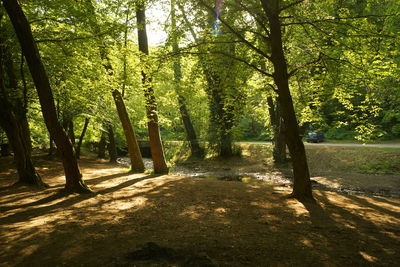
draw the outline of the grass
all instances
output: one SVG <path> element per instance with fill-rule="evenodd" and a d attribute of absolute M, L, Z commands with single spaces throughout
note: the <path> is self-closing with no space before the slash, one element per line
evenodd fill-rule
<path fill-rule="evenodd" d="M 400 174 L 400 148 L 382 148 L 360 147 L 333 147 L 325 146 L 323 147 L 307 147 L 307 155 L 309 160 L 310 168 L 316 170 L 336 171 L 355 172 L 377 174 Z"/>
<path fill-rule="evenodd" d="M 341 147 L 319 146 L 308 146 L 306 149 L 310 170 L 315 171 L 329 171 L 352 172 L 376 174 L 400 174 L 400 148 L 386 148 L 364 147 Z M 235 150 L 240 150 L 242 157 L 246 157 L 261 161 L 266 165 L 273 165 L 272 152 L 272 145 L 264 143 L 262 144 L 239 144 L 235 145 Z M 170 161 L 174 162 L 187 160 L 190 155 L 190 149 L 187 142 L 166 142 L 165 147 L 167 158 Z"/>

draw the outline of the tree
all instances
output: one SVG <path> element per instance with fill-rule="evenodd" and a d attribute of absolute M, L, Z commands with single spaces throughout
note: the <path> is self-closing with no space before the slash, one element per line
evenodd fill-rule
<path fill-rule="evenodd" d="M 133 128 L 128 114 L 126 108 L 123 97 L 121 93 L 118 89 L 114 88 L 112 90 L 112 94 L 114 101 L 121 123 L 125 136 L 128 148 L 128 150 L 131 162 L 131 171 L 136 172 L 143 172 L 145 168 L 142 157 L 136 137 L 136 135 Z M 107 46 L 104 40 L 101 39 L 101 37 L 97 37 L 97 44 L 99 51 L 99 55 L 103 62 L 103 66 L 106 72 L 109 76 L 109 78 L 113 77 L 113 67 L 109 55 Z M 98 23 L 95 10 L 93 5 L 92 0 L 86 0 L 85 3 L 89 14 L 92 18 L 91 24 L 92 30 L 95 35 L 100 35 L 100 27 Z"/>
<path fill-rule="evenodd" d="M 148 123 L 148 128 L 151 151 L 153 161 L 154 165 L 154 172 L 159 174 L 164 173 L 168 173 L 168 169 L 165 158 L 163 146 L 161 139 L 158 121 L 157 106 L 156 100 L 153 89 L 152 84 L 152 79 L 146 71 L 144 67 L 145 62 L 142 61 L 142 81 L 146 103 L 146 108 Z M 141 57 L 149 55 L 148 42 L 147 38 L 146 23 L 145 6 L 143 2 L 138 0 L 136 7 L 136 13 L 138 32 L 138 36 L 139 50 L 142 54 Z"/>
<path fill-rule="evenodd" d="M 251 2 L 251 8 L 240 1 L 237 4 L 241 9 L 249 13 L 254 19 L 255 24 L 258 24 L 264 33 L 259 32 L 255 33 L 264 39 L 265 44 L 260 49 L 255 42 L 248 41 L 246 36 L 242 34 L 223 18 L 221 21 L 231 33 L 233 33 L 239 40 L 264 59 L 272 64 L 273 74 L 263 70 L 251 62 L 239 58 L 235 58 L 262 73 L 274 81 L 276 88 L 274 89 L 278 96 L 278 100 L 281 110 L 281 114 L 284 124 L 286 142 L 291 156 L 294 180 L 293 189 L 291 196 L 300 199 L 313 199 L 309 170 L 304 145 L 301 139 L 295 111 L 289 87 L 289 80 L 290 76 L 283 46 L 281 15 L 283 11 L 303 1 L 294 2 L 282 7 L 282 1 L 278 0 L 260 0 L 259 5 L 255 2 Z M 212 10 L 203 0 L 201 0 L 202 5 Z M 263 14 L 258 12 L 258 8 L 262 8 Z M 266 17 L 267 25 L 264 22 L 263 17 Z"/>
<path fill-rule="evenodd" d="M 206 83 L 205 90 L 208 96 L 209 114 L 209 139 L 211 143 L 216 151 L 218 156 L 228 157 L 233 155 L 232 147 L 233 137 L 233 130 L 236 123 L 241 114 L 244 96 L 240 87 L 248 77 L 246 72 L 240 69 L 235 58 L 239 52 L 238 51 L 236 45 L 237 40 L 233 36 L 225 34 L 215 37 L 208 34 L 199 35 L 195 32 L 193 24 L 188 18 L 183 6 L 179 5 L 187 27 L 196 43 L 194 46 L 198 48 L 195 54 L 198 54 L 199 64 L 204 76 Z M 214 18 L 212 16 L 215 12 L 210 12 L 205 15 L 199 12 L 198 16 L 201 21 L 198 26 L 206 28 Z M 232 24 L 236 16 L 231 16 Z"/>
<path fill-rule="evenodd" d="M 31 184 L 41 186 L 47 186 L 41 179 L 40 175 L 36 171 L 33 165 L 31 157 L 32 144 L 31 144 L 29 127 L 27 119 L 27 88 L 19 88 L 14 66 L 13 57 L 11 50 L 5 39 L 7 35 L 3 25 L 0 25 L 0 98 L 0 104 L 4 110 L 0 116 L 0 126 L 3 128 L 14 151 L 14 161 L 16 164 L 20 183 Z M 1 8 L 0 13 L 0 23 L 2 23 L 3 15 L 3 11 Z"/>
<path fill-rule="evenodd" d="M 87 192 L 91 192 L 82 179 L 82 175 L 80 171 L 74 149 L 68 137 L 64 131 L 58 120 L 51 87 L 47 75 L 40 57 L 38 48 L 33 37 L 29 23 L 26 18 L 21 7 L 16 0 L 2 0 L 3 5 L 7 12 L 13 25 L 24 55 L 28 65 L 37 90 L 43 115 L 47 128 L 54 140 L 61 154 L 66 180 L 65 190 L 68 192 L 76 192 L 80 193 Z"/>
<path fill-rule="evenodd" d="M 193 126 L 192 121 L 189 114 L 185 98 L 181 92 L 182 68 L 180 58 L 178 54 L 179 50 L 178 34 L 176 24 L 177 21 L 176 16 L 176 7 L 175 0 L 171 0 L 171 32 L 170 37 L 172 45 L 172 52 L 177 55 L 174 60 L 173 66 L 174 74 L 174 80 L 178 97 L 178 101 L 181 118 L 186 134 L 188 142 L 189 140 L 192 155 L 199 157 L 203 156 L 204 152 L 202 148 L 200 147 L 195 130 Z"/>

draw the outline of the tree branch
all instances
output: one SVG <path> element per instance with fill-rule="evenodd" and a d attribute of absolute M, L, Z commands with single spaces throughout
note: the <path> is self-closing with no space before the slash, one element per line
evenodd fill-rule
<path fill-rule="evenodd" d="M 297 68 L 296 68 L 289 72 L 288 76 L 290 77 L 294 75 L 298 70 L 306 67 L 310 65 L 314 64 L 318 62 L 322 59 L 322 54 L 320 53 L 317 59 L 314 60 L 306 63 L 303 65 Z"/>
<path fill-rule="evenodd" d="M 294 6 L 303 2 L 304 2 L 304 0 L 300 0 L 295 2 L 294 2 L 286 6 L 279 9 L 280 12 Z"/>
<path fill-rule="evenodd" d="M 250 42 L 245 39 L 245 37 L 244 37 L 236 31 L 224 20 L 220 18 L 220 20 L 230 31 L 232 33 L 240 40 L 252 49 L 261 55 L 269 60 L 271 60 L 271 57 L 265 53 L 260 49 L 255 46 Z M 213 9 L 209 6 L 202 0 L 200 0 L 200 3 L 204 6 L 211 11 L 213 11 Z"/>

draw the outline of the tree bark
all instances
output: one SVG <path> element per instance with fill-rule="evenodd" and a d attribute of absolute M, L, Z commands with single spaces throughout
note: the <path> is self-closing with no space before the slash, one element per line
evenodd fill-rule
<path fill-rule="evenodd" d="M 270 117 L 271 124 L 273 131 L 273 159 L 276 164 L 283 164 L 287 162 L 286 153 L 286 144 L 285 140 L 283 120 L 282 121 L 281 115 L 280 106 L 278 102 L 274 103 L 272 96 L 267 97 L 268 108 Z"/>
<path fill-rule="evenodd" d="M 109 158 L 109 162 L 114 163 L 118 162 L 117 161 L 117 153 L 115 141 L 113 128 L 111 124 L 107 126 L 107 132 L 109 141 L 108 146 Z"/>
<path fill-rule="evenodd" d="M 280 104 L 285 127 L 286 139 L 292 161 L 293 167 L 294 182 L 293 189 L 291 196 L 298 199 L 313 199 L 309 170 L 304 145 L 300 137 L 298 124 L 289 87 L 289 78 L 286 61 L 283 48 L 282 36 L 280 20 L 279 16 L 280 10 L 279 0 L 260 0 L 268 20 L 270 28 L 270 38 L 271 56 L 270 60 L 274 67 L 273 79 L 277 87 L 278 95 L 278 100 Z"/>
<path fill-rule="evenodd" d="M 64 131 L 58 121 L 54 100 L 50 84 L 39 54 L 38 48 L 34 40 L 29 23 L 26 18 L 17 0 L 2 0 L 4 6 L 8 14 L 13 25 L 24 55 L 28 64 L 38 94 L 45 123 L 58 148 L 60 151 L 66 179 L 65 191 L 70 192 L 91 192 L 82 179 L 82 175 L 80 171 L 75 153 L 72 144 Z"/>
<path fill-rule="evenodd" d="M 83 128 L 77 144 L 76 147 L 76 155 L 79 160 L 80 157 L 81 148 L 83 141 L 83 140 L 87 130 L 87 128 L 89 124 L 90 119 L 86 117 L 85 120 Z"/>
<path fill-rule="evenodd" d="M 128 152 L 130 157 L 131 163 L 131 172 L 143 172 L 145 169 L 142 157 L 135 133 L 126 110 L 121 93 L 117 90 L 113 90 L 113 95 L 114 101 L 117 108 L 118 113 L 126 138 L 128 148 Z"/>
<path fill-rule="evenodd" d="M 49 140 L 49 147 L 48 156 L 51 157 L 52 157 L 57 154 L 57 150 L 54 145 L 54 141 L 52 137 L 50 135 Z"/>
<path fill-rule="evenodd" d="M 103 159 L 107 156 L 105 156 L 106 148 L 106 136 L 104 131 L 101 132 L 101 137 L 99 142 L 98 145 L 98 155 L 97 157 L 101 159 Z"/>
<path fill-rule="evenodd" d="M 160 133 L 158 121 L 156 98 L 155 99 L 154 91 L 152 85 L 152 79 L 146 73 L 143 67 L 142 72 L 142 82 L 144 90 L 145 99 L 146 103 L 146 111 L 148 122 L 148 128 L 150 145 L 153 163 L 154 165 L 154 172 L 159 174 L 168 173 L 168 168 L 166 162 L 162 143 Z M 139 51 L 145 55 L 149 55 L 146 25 L 145 7 L 142 1 L 137 1 L 136 13 L 138 29 L 138 35 Z"/>

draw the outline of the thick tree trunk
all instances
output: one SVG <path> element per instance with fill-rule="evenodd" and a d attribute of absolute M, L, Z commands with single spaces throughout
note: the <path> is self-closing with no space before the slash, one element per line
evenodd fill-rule
<path fill-rule="evenodd" d="M 233 114 L 229 108 L 224 102 L 224 98 L 221 87 L 223 86 L 221 83 L 220 75 L 213 70 L 209 67 L 204 67 L 205 74 L 207 82 L 207 90 L 209 97 L 210 121 L 210 132 L 215 136 L 215 140 L 213 140 L 217 142 L 217 150 L 218 156 L 223 157 L 229 157 L 233 155 L 232 148 L 232 137 L 231 130 L 233 126 Z"/>
<path fill-rule="evenodd" d="M 84 126 L 83 128 L 77 144 L 76 147 L 76 155 L 79 160 L 80 156 L 81 148 L 83 141 L 83 140 L 87 130 L 87 128 L 89 124 L 90 119 L 89 118 L 85 118 Z"/>
<path fill-rule="evenodd" d="M 164 173 L 168 173 L 168 168 L 166 162 L 162 143 L 159 128 L 157 110 L 157 106 L 151 79 L 145 72 L 146 71 L 142 70 L 142 81 L 143 85 L 146 104 L 146 110 L 148 122 L 148 128 L 150 145 L 152 157 L 154 168 L 154 172 L 160 174 Z M 144 4 L 140 1 L 138 1 L 136 9 L 136 13 L 138 29 L 138 35 L 139 51 L 146 55 L 149 54 L 147 37 L 145 9 Z"/>
<path fill-rule="evenodd" d="M 117 154 L 116 145 L 115 141 L 113 128 L 112 125 L 108 125 L 107 130 L 108 137 L 109 141 L 108 146 L 109 158 L 109 162 L 114 163 L 118 162 L 117 161 Z"/>
<path fill-rule="evenodd" d="M 294 182 L 292 196 L 299 199 L 313 199 L 309 170 L 304 145 L 300 137 L 298 124 L 289 88 L 289 78 L 286 60 L 284 54 L 282 39 L 281 26 L 279 16 L 280 11 L 279 6 L 280 0 L 261 0 L 262 5 L 269 21 L 270 31 L 271 61 L 274 67 L 273 78 L 278 89 L 279 101 L 281 107 L 282 115 L 284 122 L 287 143 L 292 161 L 293 167 Z"/>
<path fill-rule="evenodd" d="M 131 171 L 136 172 L 143 172 L 145 169 L 142 157 L 139 146 L 137 141 L 136 136 L 131 123 L 121 94 L 118 90 L 114 90 L 113 95 L 114 101 L 117 108 L 118 113 L 126 138 L 128 148 L 128 152 L 130 157 L 131 163 Z"/>
<path fill-rule="evenodd" d="M 275 104 L 272 97 L 270 95 L 267 100 L 268 104 L 268 108 L 270 116 L 271 125 L 273 130 L 273 159 L 276 164 L 282 164 L 287 162 L 286 153 L 286 144 L 284 132 L 284 125 L 281 116 L 280 106 L 278 102 Z"/>
<path fill-rule="evenodd" d="M 4 6 L 14 27 L 29 68 L 38 94 L 45 123 L 58 148 L 60 151 L 66 179 L 65 191 L 70 192 L 89 192 L 91 191 L 85 184 L 82 179 L 82 175 L 79 169 L 77 159 L 72 144 L 58 121 L 57 115 L 50 83 L 40 57 L 38 49 L 33 37 L 30 26 L 17 0 L 2 0 Z"/>

